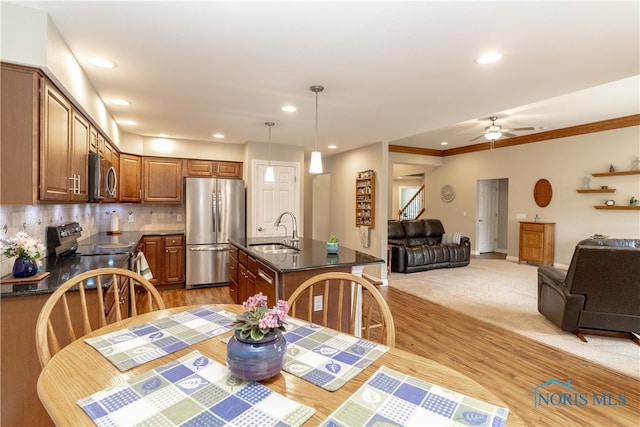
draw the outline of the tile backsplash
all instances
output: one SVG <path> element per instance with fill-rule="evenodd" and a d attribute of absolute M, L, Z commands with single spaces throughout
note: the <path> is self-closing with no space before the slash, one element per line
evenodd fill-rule
<path fill-rule="evenodd" d="M 10 238 L 20 231 L 24 231 L 31 236 L 37 238 L 46 246 L 46 227 L 59 225 L 71 222 L 78 222 L 83 229 L 82 234 L 82 239 L 89 237 L 97 233 L 109 231 L 111 220 L 111 213 L 116 210 L 119 220 L 119 230 L 124 231 L 146 231 L 183 230 L 185 209 L 183 205 L 145 205 L 123 204 L 79 204 L 65 205 L 0 205 L 0 238 L 5 239 Z M 11 273 L 14 260 L 2 256 L 0 275 L 4 276 Z"/>

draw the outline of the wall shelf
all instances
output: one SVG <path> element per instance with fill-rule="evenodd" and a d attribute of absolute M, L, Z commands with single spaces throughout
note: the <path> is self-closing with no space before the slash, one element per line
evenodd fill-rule
<path fill-rule="evenodd" d="M 610 189 L 581 189 L 575 190 L 579 193 L 613 193 L 617 190 L 616 189 L 612 189 L 608 188 Z"/>
<path fill-rule="evenodd" d="M 372 170 L 360 171 L 356 180 L 356 207 L 355 223 L 356 227 L 364 225 L 374 229 L 375 223 L 375 172 Z"/>
<path fill-rule="evenodd" d="M 617 176 L 630 175 L 640 175 L 640 170 L 632 170 L 628 171 L 611 172 L 597 173 L 592 173 L 592 176 L 595 177 Z"/>
<path fill-rule="evenodd" d="M 593 207 L 597 209 L 608 210 L 640 210 L 640 206 L 617 206 L 597 205 Z"/>

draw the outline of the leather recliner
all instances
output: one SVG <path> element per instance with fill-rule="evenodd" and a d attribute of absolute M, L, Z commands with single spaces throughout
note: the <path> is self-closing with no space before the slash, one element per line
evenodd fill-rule
<path fill-rule="evenodd" d="M 538 267 L 538 311 L 563 330 L 576 333 L 583 329 L 623 332 L 640 332 L 640 239 L 589 239 L 579 242 L 575 249 L 570 265 L 566 273 L 553 267 L 544 266 Z"/>
<path fill-rule="evenodd" d="M 458 244 L 442 242 L 445 232 L 441 221 L 437 219 L 418 219 L 416 220 L 389 220 L 388 225 L 388 244 L 391 250 L 391 271 L 406 273 L 442 268 L 460 267 L 468 265 L 470 260 L 470 239 L 462 235 Z"/>

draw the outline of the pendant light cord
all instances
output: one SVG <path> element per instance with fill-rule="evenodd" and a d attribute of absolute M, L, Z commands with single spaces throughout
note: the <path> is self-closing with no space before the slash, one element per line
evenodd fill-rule
<path fill-rule="evenodd" d="M 315 92 L 316 97 L 315 104 L 316 109 L 315 114 L 315 132 L 316 140 L 315 147 L 315 151 L 318 151 L 318 95 L 318 91 Z"/>

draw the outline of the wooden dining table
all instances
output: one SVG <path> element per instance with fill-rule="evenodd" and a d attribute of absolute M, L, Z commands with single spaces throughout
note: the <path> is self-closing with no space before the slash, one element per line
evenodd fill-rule
<path fill-rule="evenodd" d="M 56 426 L 87 426 L 94 425 L 93 421 L 76 402 L 106 388 L 120 384 L 147 371 L 175 360 L 195 350 L 222 364 L 226 364 L 226 344 L 221 340 L 231 335 L 230 331 L 122 372 L 94 348 L 85 342 L 85 338 L 97 336 L 172 315 L 179 312 L 191 309 L 197 306 L 185 306 L 147 313 L 122 320 L 96 330 L 84 337 L 73 342 L 57 353 L 43 369 L 38 379 L 37 388 L 38 396 Z M 350 381 L 336 391 L 329 391 L 292 374 L 284 371 L 272 378 L 261 383 L 276 392 L 290 399 L 316 409 L 314 414 L 304 425 L 318 425 L 352 395 L 381 365 L 497 406 L 508 407 L 505 403 L 480 384 L 455 370 L 418 355 L 392 348 Z M 241 305 L 211 304 L 217 308 L 238 314 L 243 310 Z M 523 420 L 510 411 L 506 425 L 524 425 Z"/>

